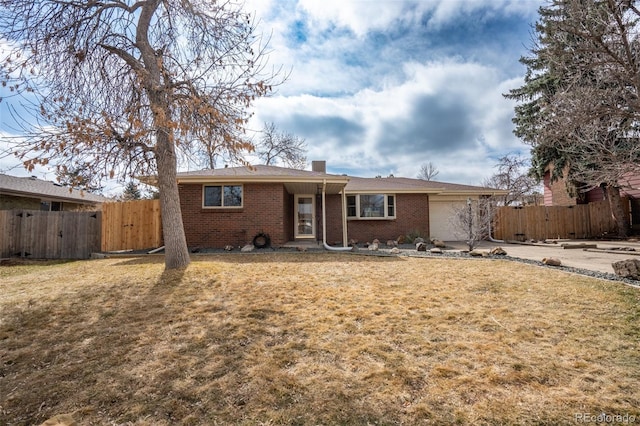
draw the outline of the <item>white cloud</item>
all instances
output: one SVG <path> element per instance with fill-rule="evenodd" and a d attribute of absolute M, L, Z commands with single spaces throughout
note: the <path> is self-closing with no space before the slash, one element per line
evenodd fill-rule
<path fill-rule="evenodd" d="M 493 152 L 512 149 L 521 145 L 511 133 L 512 104 L 502 97 L 502 92 L 513 85 L 515 81 L 499 81 L 499 71 L 480 64 L 446 61 L 421 64 L 415 62 L 403 65 L 405 80 L 380 90 L 363 89 L 352 95 L 328 98 L 309 95 L 283 96 L 260 100 L 256 105 L 256 121 L 273 121 L 278 126 L 308 140 L 310 159 L 327 159 L 329 167 L 354 170 L 369 175 L 393 173 L 397 175 L 416 176 L 421 164 L 432 160 L 441 170 L 441 175 L 459 182 L 478 184 L 491 173 Z"/>
<path fill-rule="evenodd" d="M 418 1 L 330 0 L 320 1 L 314 0 L 299 0 L 298 7 L 303 10 L 318 27 L 323 29 L 333 24 L 348 28 L 360 38 L 370 31 L 387 30 L 390 26 L 400 23 L 408 25 L 421 23 L 425 15 L 429 16 L 427 21 L 430 26 L 438 26 L 454 21 L 461 15 L 469 15 L 478 11 L 485 11 L 490 14 L 497 13 L 517 14 L 524 16 L 534 16 L 540 4 L 536 1 L 518 0 L 422 0 Z"/>

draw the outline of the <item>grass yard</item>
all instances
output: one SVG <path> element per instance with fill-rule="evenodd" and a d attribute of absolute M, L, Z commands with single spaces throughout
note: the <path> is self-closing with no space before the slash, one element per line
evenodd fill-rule
<path fill-rule="evenodd" d="M 185 272 L 163 273 L 162 258 L 114 259 L 0 267 L 0 425 L 33 425 L 65 413 L 79 424 L 183 425 L 406 424 L 577 424 L 588 415 L 631 416 L 640 424 L 640 290 L 618 284 L 507 261 L 375 257 L 333 253 L 198 256 Z"/>

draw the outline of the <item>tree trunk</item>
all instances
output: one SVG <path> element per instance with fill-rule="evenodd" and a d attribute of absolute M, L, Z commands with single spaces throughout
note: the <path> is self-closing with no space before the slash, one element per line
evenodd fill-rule
<path fill-rule="evenodd" d="M 607 196 L 612 214 L 616 221 L 618 232 L 618 236 L 622 238 L 627 238 L 630 225 L 628 216 L 626 215 L 622 205 L 622 202 L 619 188 L 610 185 L 606 187 Z"/>
<path fill-rule="evenodd" d="M 190 258 L 185 236 L 182 218 L 177 178 L 177 164 L 174 146 L 166 130 L 157 132 L 156 157 L 157 161 L 158 181 L 162 219 L 163 235 L 165 247 L 165 269 L 179 269 L 186 268 L 190 262 Z"/>
<path fill-rule="evenodd" d="M 164 242 L 165 246 L 165 270 L 186 268 L 190 262 L 190 258 L 185 236 L 182 218 L 177 180 L 177 162 L 171 124 L 170 91 L 163 82 L 163 60 L 152 47 L 149 41 L 148 33 L 154 14 L 159 6 L 161 0 L 151 0 L 143 3 L 136 30 L 136 46 L 140 51 L 145 72 L 141 72 L 134 64 L 133 68 L 140 72 L 143 88 L 149 96 L 150 108 L 153 113 L 153 121 L 156 141 L 155 154 L 156 159 Z"/>

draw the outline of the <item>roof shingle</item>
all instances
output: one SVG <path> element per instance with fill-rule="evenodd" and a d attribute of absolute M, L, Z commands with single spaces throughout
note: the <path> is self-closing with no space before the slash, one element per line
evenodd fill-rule
<path fill-rule="evenodd" d="M 109 200 L 105 197 L 76 189 L 69 188 L 52 182 L 39 179 L 32 177 L 20 177 L 3 174 L 0 174 L 0 193 L 5 194 L 26 196 L 64 200 L 86 204 L 93 204 L 102 203 Z"/>

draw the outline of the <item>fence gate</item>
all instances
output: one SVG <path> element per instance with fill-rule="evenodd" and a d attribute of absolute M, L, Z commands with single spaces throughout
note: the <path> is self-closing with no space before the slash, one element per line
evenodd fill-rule
<path fill-rule="evenodd" d="M 92 252 L 100 251 L 101 241 L 101 212 L 50 212 L 30 210 L 9 210 L 0 212 L 0 257 L 17 256 L 36 259 L 84 259 L 89 258 Z"/>
<path fill-rule="evenodd" d="M 133 250 L 156 248 L 163 244 L 162 231 L 162 226 L 159 200 L 138 200 L 134 201 L 106 203 L 102 205 L 102 241 L 101 245 L 102 251 Z"/>

